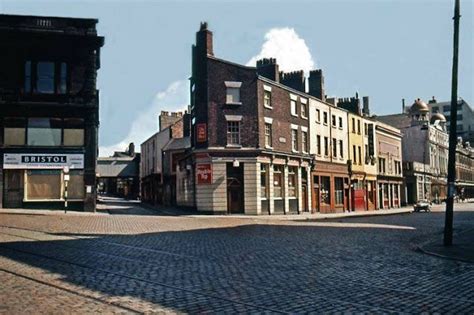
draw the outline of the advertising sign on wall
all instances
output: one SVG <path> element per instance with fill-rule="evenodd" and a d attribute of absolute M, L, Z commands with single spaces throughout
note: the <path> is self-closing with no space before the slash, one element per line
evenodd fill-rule
<path fill-rule="evenodd" d="M 205 123 L 201 123 L 196 125 L 196 137 L 197 142 L 206 142 L 207 140 L 207 126 Z"/>
<path fill-rule="evenodd" d="M 72 169 L 84 169 L 84 154 L 16 154 L 4 153 L 3 169 L 61 169 L 65 167 Z"/>
<path fill-rule="evenodd" d="M 198 185 L 205 184 L 212 184 L 212 165 L 210 164 L 197 164 L 196 167 L 196 171 L 197 183 Z"/>

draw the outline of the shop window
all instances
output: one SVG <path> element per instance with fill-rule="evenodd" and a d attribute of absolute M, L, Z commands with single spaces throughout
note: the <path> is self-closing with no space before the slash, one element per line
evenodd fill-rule
<path fill-rule="evenodd" d="M 25 199 L 32 201 L 37 200 L 61 200 L 61 170 L 28 170 L 27 174 L 26 182 Z"/>
<path fill-rule="evenodd" d="M 83 200 L 85 196 L 85 192 L 84 179 L 83 171 L 75 170 L 71 170 L 69 174 L 69 178 L 67 190 L 68 192 L 68 199 Z"/>
<path fill-rule="evenodd" d="M 84 146 L 84 120 L 82 119 L 69 118 L 64 120 L 63 145 L 66 146 Z"/>
<path fill-rule="evenodd" d="M 25 145 L 26 128 L 26 120 L 23 118 L 4 118 L 4 145 Z"/>
<path fill-rule="evenodd" d="M 65 94 L 67 91 L 67 64 L 63 62 L 64 63 L 60 63 L 60 75 L 59 79 L 58 88 L 60 94 Z"/>
<path fill-rule="evenodd" d="M 260 172 L 261 177 L 261 181 L 260 186 L 261 184 L 261 190 L 260 194 L 262 198 L 267 198 L 268 196 L 268 165 L 266 164 L 261 164 L 261 174 Z"/>
<path fill-rule="evenodd" d="M 27 93 L 31 93 L 32 77 L 31 65 L 31 61 L 27 61 L 25 62 L 24 77 L 24 91 Z"/>
<path fill-rule="evenodd" d="M 331 195 L 330 186 L 330 177 L 324 176 L 322 176 L 321 179 L 320 191 L 321 197 L 321 203 L 324 204 L 328 206 L 330 205 L 330 193 Z"/>
<path fill-rule="evenodd" d="M 29 118 L 28 121 L 27 139 L 29 146 L 61 146 L 61 119 L 51 118 Z"/>
<path fill-rule="evenodd" d="M 274 184 L 274 197 L 279 198 L 281 198 L 283 195 L 282 187 L 283 179 L 283 167 L 281 166 L 275 165 L 274 168 L 273 178 Z"/>
<path fill-rule="evenodd" d="M 335 202 L 337 205 L 341 205 L 344 203 L 343 196 L 343 186 L 344 188 L 343 182 L 343 178 L 340 178 L 336 177 L 335 180 Z"/>
<path fill-rule="evenodd" d="M 297 197 L 297 190 L 296 192 L 297 186 L 297 182 L 296 171 L 297 173 L 296 167 L 288 167 L 288 197 Z"/>

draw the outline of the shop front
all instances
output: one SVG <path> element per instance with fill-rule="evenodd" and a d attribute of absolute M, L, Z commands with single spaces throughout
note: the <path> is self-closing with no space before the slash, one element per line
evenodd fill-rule
<path fill-rule="evenodd" d="M 84 154 L 68 154 L 4 153 L 3 158 L 3 208 L 64 208 L 66 200 L 70 209 L 82 209 L 86 191 L 93 189 L 84 185 Z"/>
<path fill-rule="evenodd" d="M 349 203 L 350 189 L 348 168 L 346 164 L 327 163 L 318 161 L 315 166 L 315 169 L 312 173 L 312 182 L 313 186 L 312 197 L 312 212 L 330 213 L 343 212 L 349 209 Z"/>

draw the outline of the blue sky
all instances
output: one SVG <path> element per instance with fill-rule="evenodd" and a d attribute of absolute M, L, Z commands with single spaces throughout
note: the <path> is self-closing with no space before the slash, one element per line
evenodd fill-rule
<path fill-rule="evenodd" d="M 156 132 L 159 110 L 184 109 L 188 101 L 187 79 L 191 68 L 191 49 L 200 21 L 207 21 L 214 34 L 214 51 L 216 56 L 246 65 L 253 57 L 269 54 L 279 54 L 279 64 L 288 69 L 307 68 L 311 66 L 324 69 L 326 90 L 329 96 L 347 97 L 355 94 L 371 96 L 371 113 L 384 114 L 401 112 L 401 99 L 406 98 L 408 105 L 417 97 L 427 100 L 434 96 L 440 101 L 450 100 L 451 68 L 452 60 L 453 0 L 329 1 L 223 1 L 44 1 L 0 0 L 0 13 L 99 18 L 98 31 L 105 39 L 105 45 L 101 53 L 102 62 L 98 82 L 101 93 L 100 112 L 101 116 L 100 137 L 101 155 L 106 155 L 115 149 L 122 149 L 128 141 L 135 141 L 137 145 Z M 473 1 L 461 0 L 461 15 L 459 95 L 473 106 L 473 28 Z"/>

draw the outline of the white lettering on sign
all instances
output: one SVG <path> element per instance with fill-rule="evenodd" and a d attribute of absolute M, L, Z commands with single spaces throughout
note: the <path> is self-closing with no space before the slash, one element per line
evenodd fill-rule
<path fill-rule="evenodd" d="M 72 169 L 84 169 L 84 154 L 17 154 L 5 153 L 4 156 L 3 165 L 4 169 L 63 169 L 64 167 L 68 167 Z"/>

